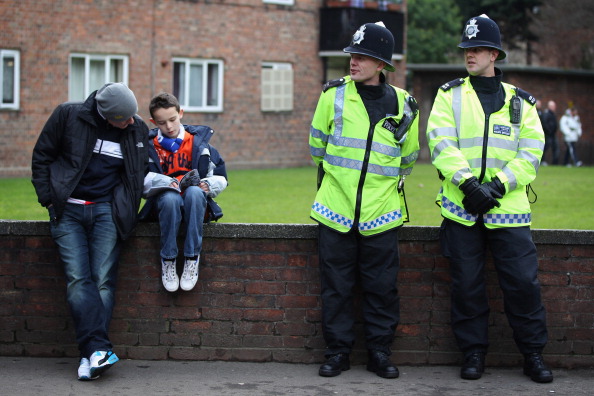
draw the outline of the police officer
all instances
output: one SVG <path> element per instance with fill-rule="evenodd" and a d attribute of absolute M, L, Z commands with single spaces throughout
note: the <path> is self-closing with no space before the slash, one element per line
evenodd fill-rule
<path fill-rule="evenodd" d="M 390 349 L 399 319 L 399 298 L 396 284 L 399 267 L 398 230 L 403 223 L 404 212 L 398 188 L 399 182 L 410 173 L 418 154 L 418 126 L 416 102 L 406 91 L 386 83 L 382 70 L 394 71 L 391 61 L 394 44 L 393 34 L 381 23 L 365 23 L 355 33 L 350 44 L 344 51 L 350 54 L 350 75 L 327 83 L 319 99 L 311 125 L 309 141 L 312 158 L 319 167 L 321 180 L 310 216 L 319 223 L 319 261 L 321 276 L 322 319 L 324 336 L 327 346 L 325 363 L 319 368 L 319 375 L 333 377 L 350 368 L 349 355 L 354 344 L 353 289 L 359 277 L 363 294 L 363 314 L 368 360 L 367 369 L 384 378 L 396 378 L 400 373 L 390 360 Z"/>
<path fill-rule="evenodd" d="M 544 363 L 541 353 L 547 342 L 545 311 L 541 300 L 536 249 L 531 237 L 531 211 L 525 187 L 535 179 L 543 152 L 544 136 L 532 95 L 502 81 L 502 72 L 494 66 L 496 61 L 507 57 L 501 46 L 500 33 L 497 24 L 484 14 L 467 20 L 459 47 L 464 49 L 465 65 L 469 76 L 446 83 L 439 89 L 428 121 L 427 136 L 432 162 L 442 178 L 442 187 L 437 198 L 443 218 L 440 234 L 442 252 L 450 261 L 452 283 L 451 320 L 453 331 L 459 347 L 465 356 L 460 376 L 465 379 L 479 379 L 484 371 L 484 361 L 488 346 L 487 332 L 489 311 L 484 278 L 485 250 L 490 248 L 503 293 L 505 310 L 517 346 L 524 356 L 524 373 L 537 383 L 553 381 L 553 373 Z"/>

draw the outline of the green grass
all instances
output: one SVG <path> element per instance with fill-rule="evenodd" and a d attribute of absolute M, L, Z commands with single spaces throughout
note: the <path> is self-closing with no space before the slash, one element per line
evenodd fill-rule
<path fill-rule="evenodd" d="M 224 211 L 224 217 L 219 221 L 225 223 L 284 223 L 313 224 L 308 214 L 316 192 L 316 168 L 312 166 L 299 168 L 255 170 L 229 170 L 230 186 L 216 199 Z M 569 168 L 548 166 L 540 168 L 538 177 L 532 186 L 538 197 L 537 201 L 533 206 L 533 229 L 594 229 L 594 167 Z M 434 166 L 427 164 L 416 164 L 412 174 L 406 181 L 406 194 L 411 220 L 408 224 L 413 225 L 436 226 L 440 224 L 439 208 L 434 203 L 440 185 Z M 32 220 L 47 220 L 46 210 L 38 204 L 32 184 L 28 178 L 0 179 L 0 218 L 5 219 Z"/>

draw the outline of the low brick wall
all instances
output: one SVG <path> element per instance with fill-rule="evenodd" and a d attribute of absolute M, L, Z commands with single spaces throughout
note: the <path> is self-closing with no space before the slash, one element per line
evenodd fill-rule
<path fill-rule="evenodd" d="M 126 245 L 121 258 L 116 304 L 110 333 L 119 357 L 135 359 L 169 359 L 317 363 L 323 360 L 324 343 L 322 338 L 315 225 L 243 224 L 208 224 L 206 228 L 199 283 L 191 292 L 166 293 L 160 280 L 158 225 L 141 224 Z M 46 222 L 0 221 L 0 356 L 78 356 L 73 327 L 65 300 L 65 284 L 59 259 Z M 542 293 L 548 313 L 549 343 L 545 351 L 546 360 L 554 367 L 589 367 L 594 365 L 594 231 L 534 230 L 533 235 L 539 252 Z M 449 281 L 448 262 L 439 254 L 438 227 L 404 226 L 401 231 L 401 269 L 399 280 L 401 299 L 401 320 L 393 346 L 393 361 L 398 364 L 459 364 L 460 356 L 449 326 Z M 515 346 L 503 309 L 503 303 L 493 266 L 489 263 L 486 274 L 491 305 L 489 366 L 519 366 L 522 359 Z M 354 364 L 366 360 L 361 320 L 357 325 L 358 340 L 353 355 Z"/>

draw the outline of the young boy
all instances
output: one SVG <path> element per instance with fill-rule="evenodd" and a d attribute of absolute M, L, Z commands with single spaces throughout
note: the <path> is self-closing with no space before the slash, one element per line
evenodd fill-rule
<path fill-rule="evenodd" d="M 227 187 L 227 177 L 224 160 L 215 148 L 208 143 L 214 132 L 209 126 L 181 125 L 183 111 L 176 97 L 168 93 L 162 93 L 152 98 L 149 107 L 150 121 L 158 127 L 149 131 L 149 145 L 150 171 L 170 176 L 172 187 L 180 187 L 181 193 L 172 189 L 166 190 L 148 198 L 140 215 L 142 219 L 152 214 L 158 217 L 160 225 L 162 280 L 165 289 L 170 292 L 175 292 L 180 287 L 187 292 L 194 287 L 198 279 L 200 254 L 202 246 L 203 222 L 211 220 L 204 216 L 208 209 L 208 201 L 215 197 Z M 185 227 L 185 239 L 183 251 L 185 259 L 183 272 L 180 280 L 176 270 L 176 259 L 178 255 L 177 235 L 183 219 Z M 179 183 L 188 172 L 193 172 L 184 181 Z"/>

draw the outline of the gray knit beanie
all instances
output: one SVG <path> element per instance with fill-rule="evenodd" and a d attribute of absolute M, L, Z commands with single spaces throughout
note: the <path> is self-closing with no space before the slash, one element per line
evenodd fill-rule
<path fill-rule="evenodd" d="M 99 111 L 102 116 L 108 120 L 116 122 L 121 122 L 127 120 L 136 114 L 138 110 L 138 105 L 134 93 L 123 83 L 108 83 L 98 90 L 96 97 L 97 105 Z"/>

